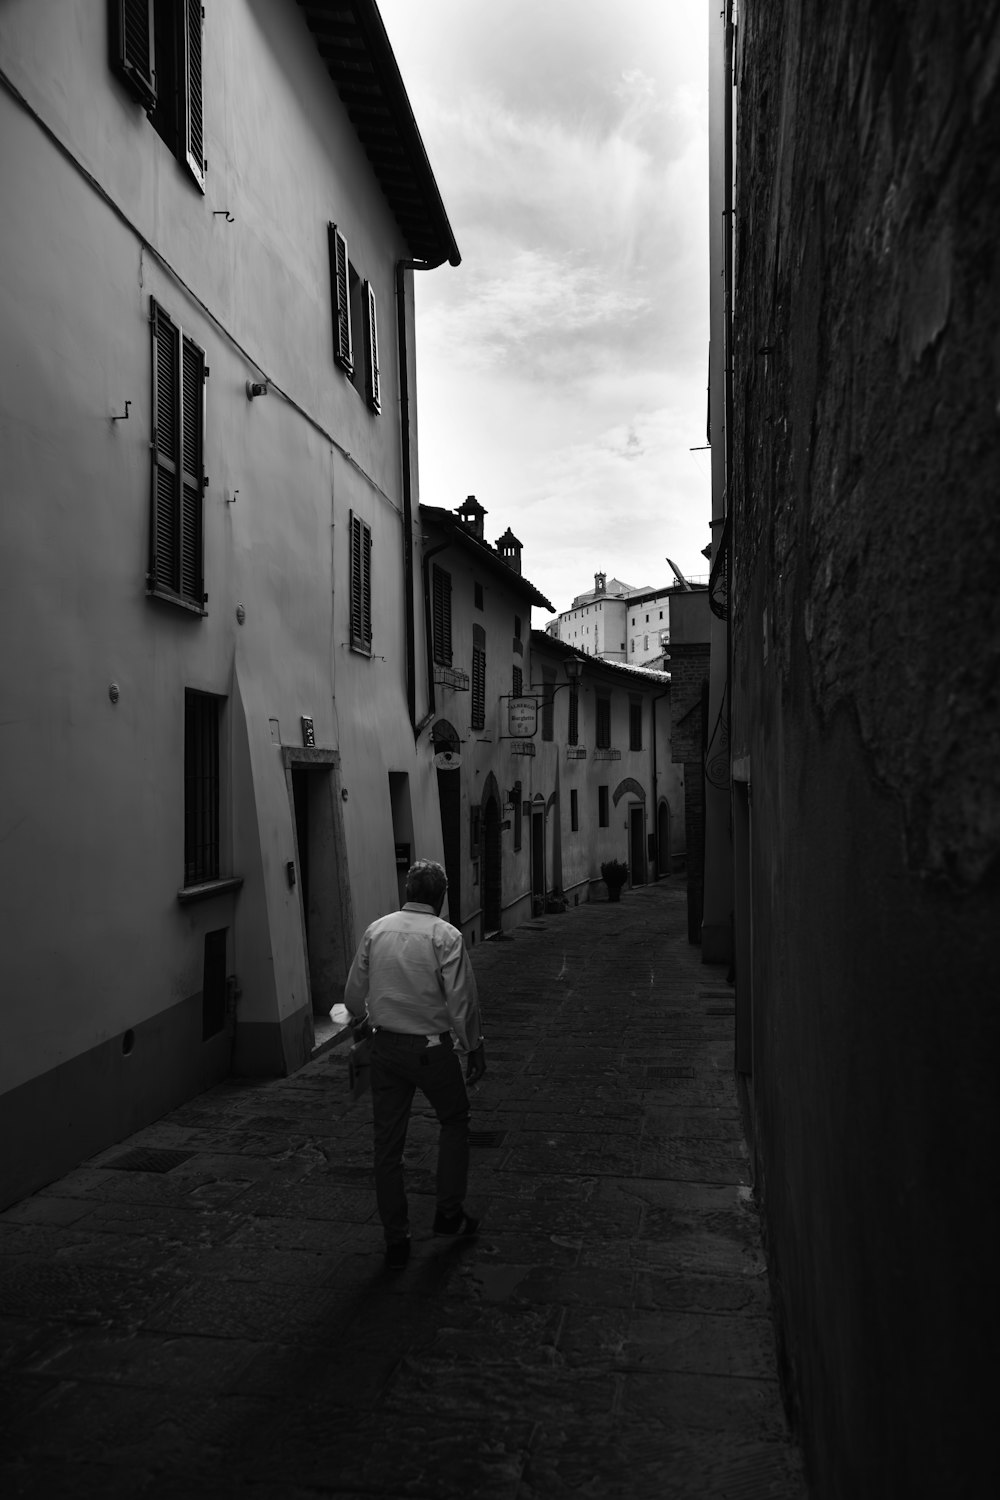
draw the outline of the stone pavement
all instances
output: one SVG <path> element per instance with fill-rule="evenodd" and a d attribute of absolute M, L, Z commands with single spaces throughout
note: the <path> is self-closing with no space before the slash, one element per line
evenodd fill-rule
<path fill-rule="evenodd" d="M 474 1152 L 469 1208 L 484 1215 L 479 1240 L 459 1245 L 431 1237 L 436 1124 L 426 1110 L 415 1112 L 406 1155 L 415 1250 L 403 1273 L 386 1273 L 370 1178 L 370 1100 L 348 1095 L 344 1043 L 287 1080 L 226 1082 L 0 1215 L 0 1493 L 44 1497 L 217 1496 L 541 1500 L 580 1495 L 595 1500 L 793 1500 L 807 1494 L 779 1401 L 766 1277 L 732 1078 L 732 990 L 687 942 L 683 888 L 676 879 L 526 924 L 512 938 L 472 950 L 484 1009 L 489 1072 L 473 1093 Z"/>

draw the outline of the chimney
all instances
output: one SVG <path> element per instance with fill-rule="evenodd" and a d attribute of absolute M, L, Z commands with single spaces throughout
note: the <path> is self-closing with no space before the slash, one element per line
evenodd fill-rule
<path fill-rule="evenodd" d="M 484 541 L 484 518 L 487 512 L 479 503 L 474 495 L 469 495 L 461 506 L 457 508 L 457 514 L 464 525 L 478 541 Z"/>
<path fill-rule="evenodd" d="M 606 573 L 602 572 L 595 573 L 595 592 L 598 594 L 604 594 L 606 591 Z"/>
<path fill-rule="evenodd" d="M 505 533 L 497 540 L 496 548 L 502 560 L 517 574 L 521 575 L 521 559 L 522 545 L 509 526 Z"/>

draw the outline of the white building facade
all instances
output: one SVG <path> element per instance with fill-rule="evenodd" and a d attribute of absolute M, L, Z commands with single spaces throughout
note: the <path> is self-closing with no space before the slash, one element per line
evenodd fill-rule
<path fill-rule="evenodd" d="M 0 10 L 0 244 L 5 296 L 0 302 L 0 442 L 4 455 L 1 693 L 9 712 L 2 759 L 4 828 L 0 1128 L 24 1150 L 6 1154 L 0 1196 L 9 1202 L 227 1074 L 291 1072 L 311 1055 L 315 1017 L 331 1009 L 363 925 L 396 903 L 399 846 L 442 853 L 435 770 L 414 739 L 428 705 L 416 507 L 412 267 L 460 259 L 373 0 L 302 7 L 290 0 L 244 4 L 13 0 Z"/>

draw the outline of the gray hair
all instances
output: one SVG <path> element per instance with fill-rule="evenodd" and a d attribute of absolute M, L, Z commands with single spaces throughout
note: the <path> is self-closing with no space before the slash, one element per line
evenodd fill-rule
<path fill-rule="evenodd" d="M 441 906 L 448 884 L 446 872 L 440 864 L 430 860 L 418 860 L 409 869 L 406 881 L 406 900 L 437 907 Z"/>

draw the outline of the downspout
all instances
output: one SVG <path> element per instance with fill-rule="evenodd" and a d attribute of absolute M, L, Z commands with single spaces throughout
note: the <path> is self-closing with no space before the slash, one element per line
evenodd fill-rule
<path fill-rule="evenodd" d="M 399 367 L 403 521 L 404 621 L 407 706 L 415 736 L 419 733 L 416 721 L 415 609 L 413 566 L 413 494 L 411 464 L 409 377 L 406 319 L 405 270 L 428 269 L 428 263 L 411 259 L 397 261 L 396 269 L 397 346 Z M 431 688 L 431 704 L 433 709 L 433 693 Z"/>
<path fill-rule="evenodd" d="M 433 666 L 433 639 L 430 586 L 429 562 L 433 557 L 449 548 L 452 544 L 448 541 L 422 552 L 421 560 L 424 610 L 427 682 L 428 698 L 428 711 L 419 724 L 414 724 L 415 738 L 418 738 L 423 729 L 436 713 L 436 699 L 434 689 Z"/>

